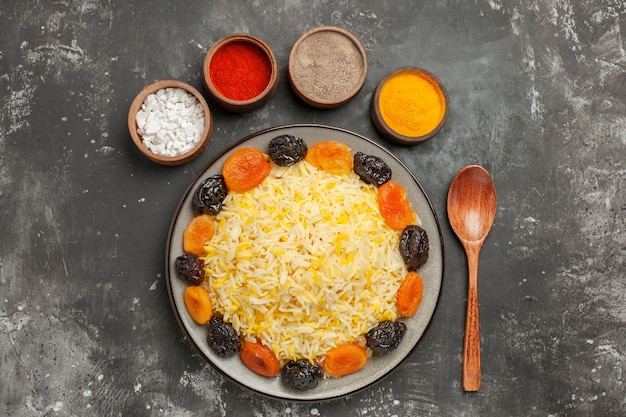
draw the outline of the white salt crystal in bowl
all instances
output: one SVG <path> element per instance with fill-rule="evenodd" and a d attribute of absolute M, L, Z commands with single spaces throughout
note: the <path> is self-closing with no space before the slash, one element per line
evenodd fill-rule
<path fill-rule="evenodd" d="M 146 157 L 155 162 L 165 165 L 179 165 L 189 162 L 201 154 L 209 143 L 212 133 L 213 126 L 211 113 L 205 99 L 200 92 L 187 83 L 175 80 L 161 80 L 146 86 L 135 98 L 131 104 L 128 115 L 128 126 L 131 137 L 138 148 Z"/>

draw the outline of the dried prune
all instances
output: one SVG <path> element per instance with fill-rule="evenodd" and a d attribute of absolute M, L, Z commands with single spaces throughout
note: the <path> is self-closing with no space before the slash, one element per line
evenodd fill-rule
<path fill-rule="evenodd" d="M 199 259 L 196 255 L 188 254 L 184 254 L 177 257 L 175 261 L 175 267 L 179 277 L 191 285 L 200 285 L 204 280 L 204 276 L 203 261 Z"/>
<path fill-rule="evenodd" d="M 221 211 L 224 200 L 228 194 L 229 191 L 222 175 L 214 175 L 203 180 L 195 190 L 192 199 L 192 207 L 194 212 L 199 215 L 202 214 L 216 215 Z"/>
<path fill-rule="evenodd" d="M 422 227 L 415 225 L 408 225 L 403 231 L 400 238 L 400 252 L 403 259 L 409 270 L 410 271 L 415 271 L 425 264 L 428 259 L 429 251 L 429 240 L 426 232 Z"/>
<path fill-rule="evenodd" d="M 237 353 L 241 350 L 241 342 L 238 335 L 230 323 L 224 322 L 222 317 L 214 316 L 210 320 L 208 326 L 207 342 L 210 348 L 219 356 L 231 356 Z"/>
<path fill-rule="evenodd" d="M 305 158 L 308 148 L 303 139 L 290 135 L 283 135 L 273 138 L 269 143 L 268 154 L 274 163 L 280 166 L 291 166 Z"/>
<path fill-rule="evenodd" d="M 372 155 L 368 155 L 358 151 L 354 156 L 354 172 L 365 182 L 379 186 L 390 180 L 392 175 L 392 171 L 386 163 L 379 157 Z"/>
<path fill-rule="evenodd" d="M 365 336 L 367 345 L 375 354 L 380 355 L 384 354 L 396 349 L 402 340 L 407 330 L 407 327 L 405 323 L 398 321 L 392 321 L 388 320 L 379 323 L 379 324 L 367 332 Z"/>
<path fill-rule="evenodd" d="M 324 373 L 320 365 L 311 363 L 308 359 L 301 359 L 296 361 L 292 360 L 283 365 L 281 372 L 281 380 L 288 385 L 299 390 L 306 390 L 315 388 L 324 377 Z"/>

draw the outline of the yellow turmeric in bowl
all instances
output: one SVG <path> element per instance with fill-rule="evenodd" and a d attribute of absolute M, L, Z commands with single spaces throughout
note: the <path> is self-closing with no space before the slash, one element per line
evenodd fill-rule
<path fill-rule="evenodd" d="M 378 105 L 382 118 L 389 128 L 401 135 L 409 137 L 419 137 L 429 134 L 439 126 L 446 113 L 446 98 L 438 82 L 427 74 L 418 71 L 406 70 L 393 75 L 385 82 L 380 91 L 379 101 Z"/>

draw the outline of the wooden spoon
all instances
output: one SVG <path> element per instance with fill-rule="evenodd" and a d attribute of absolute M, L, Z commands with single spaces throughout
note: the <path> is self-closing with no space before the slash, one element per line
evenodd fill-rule
<path fill-rule="evenodd" d="M 468 289 L 463 360 L 463 386 L 466 391 L 478 391 L 481 382 L 479 320 L 478 309 L 478 261 L 481 248 L 492 226 L 496 211 L 496 195 L 494 183 L 489 173 L 483 167 L 476 165 L 470 165 L 460 170 L 452 182 L 449 190 L 447 204 L 448 218 L 453 229 L 460 240 L 465 250 L 468 263 Z"/>

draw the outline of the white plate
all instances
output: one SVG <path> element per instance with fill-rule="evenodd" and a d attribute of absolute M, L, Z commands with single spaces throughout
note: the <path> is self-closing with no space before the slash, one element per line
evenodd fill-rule
<path fill-rule="evenodd" d="M 216 369 L 239 384 L 253 391 L 275 398 L 302 401 L 317 401 L 337 398 L 354 393 L 379 381 L 393 371 L 414 350 L 432 318 L 439 296 L 443 276 L 444 260 L 444 251 L 440 225 L 431 203 L 420 184 L 404 164 L 386 149 L 367 138 L 339 128 L 309 124 L 283 126 L 267 129 L 242 139 L 219 155 L 205 167 L 185 192 L 173 218 L 168 238 L 166 253 L 166 278 L 169 295 L 176 318 L 193 346 Z M 430 248 L 428 261 L 419 271 L 424 283 L 424 294 L 422 303 L 414 316 L 405 320 L 408 329 L 403 340 L 397 349 L 385 355 L 371 358 L 363 369 L 356 373 L 339 378 L 324 379 L 315 389 L 301 391 L 292 389 L 281 382 L 279 377 L 269 378 L 257 375 L 245 367 L 237 354 L 228 358 L 216 356 L 206 343 L 207 327 L 196 324 L 186 311 L 183 299 L 183 293 L 188 284 L 178 277 L 175 268 L 175 259 L 183 253 L 182 244 L 183 230 L 194 216 L 191 203 L 194 191 L 201 181 L 210 176 L 220 173 L 225 160 L 232 151 L 241 147 L 254 147 L 266 152 L 270 140 L 284 133 L 303 138 L 309 147 L 320 141 L 332 140 L 344 143 L 351 148 L 353 153 L 359 151 L 382 158 L 393 171 L 392 179 L 403 186 L 429 237 Z"/>

